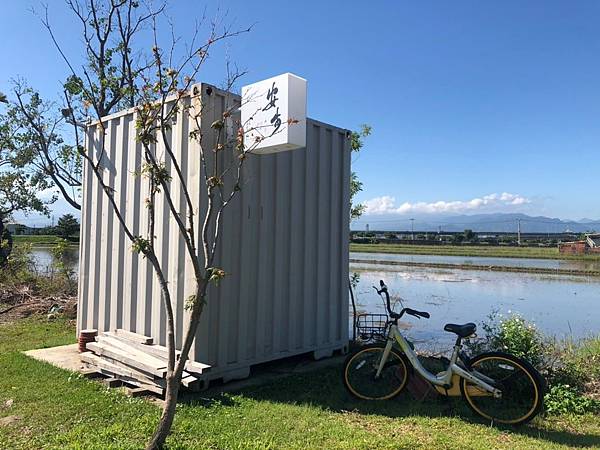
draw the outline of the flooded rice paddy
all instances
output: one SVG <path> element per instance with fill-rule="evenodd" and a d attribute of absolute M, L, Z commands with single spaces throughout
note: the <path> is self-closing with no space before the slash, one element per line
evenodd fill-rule
<path fill-rule="evenodd" d="M 431 319 L 419 319 L 408 316 L 404 324 L 407 328 L 406 332 L 413 340 L 432 345 L 452 343 L 452 334 L 443 331 L 444 324 L 450 322 L 457 323 L 474 322 L 479 324 L 495 311 L 505 317 L 511 314 L 518 314 L 532 322 L 546 334 L 576 339 L 600 333 L 600 277 L 552 275 L 529 273 L 498 272 L 471 270 L 392 266 L 383 264 L 351 264 L 350 271 L 360 273 L 360 280 L 356 290 L 357 303 L 360 311 L 372 313 L 385 313 L 384 304 L 373 288 L 382 279 L 386 282 L 393 300 L 402 299 L 405 306 L 431 313 Z M 378 255 L 377 259 L 383 256 L 405 256 L 401 255 Z M 398 301 L 396 311 L 402 309 Z"/>

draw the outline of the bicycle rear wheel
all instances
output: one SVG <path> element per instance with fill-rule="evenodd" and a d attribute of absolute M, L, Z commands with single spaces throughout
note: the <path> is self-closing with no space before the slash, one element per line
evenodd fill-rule
<path fill-rule="evenodd" d="M 472 410 L 483 417 L 499 423 L 518 425 L 526 423 L 533 419 L 541 410 L 543 401 L 543 386 L 541 375 L 528 362 L 509 354 L 500 352 L 490 352 L 478 355 L 469 361 L 472 370 L 493 380 L 491 384 L 502 392 L 501 398 L 497 398 L 469 381 L 462 379 L 460 385 L 462 395 Z"/>
<path fill-rule="evenodd" d="M 379 378 L 375 378 L 376 373 L 384 351 L 384 345 L 374 344 L 362 348 L 348 356 L 344 364 L 343 373 L 344 385 L 352 395 L 365 400 L 386 400 L 398 395 L 407 384 L 409 364 L 404 354 L 393 348 L 391 350 L 387 361 Z"/>

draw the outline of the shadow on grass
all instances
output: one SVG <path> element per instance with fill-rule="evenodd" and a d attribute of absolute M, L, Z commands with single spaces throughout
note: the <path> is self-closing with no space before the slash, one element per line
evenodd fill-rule
<path fill-rule="evenodd" d="M 324 410 L 341 413 L 352 412 L 364 415 L 384 416 L 392 418 L 413 417 L 438 418 L 450 417 L 457 418 L 471 424 L 481 424 L 489 427 L 490 423 L 474 416 L 460 397 L 450 398 L 440 396 L 422 401 L 416 400 L 406 391 L 394 399 L 381 402 L 371 402 L 358 400 L 352 397 L 344 388 L 341 376 L 341 367 L 332 367 L 312 372 L 285 376 L 258 386 L 237 389 L 233 395 L 202 393 L 187 396 L 182 402 L 207 407 L 232 406 L 236 404 L 236 394 L 254 400 L 316 407 Z M 532 424 L 519 427 L 496 426 L 498 429 L 575 448 L 600 448 L 600 434 L 573 433 L 568 431 L 550 430 L 541 425 L 544 418 L 536 418 Z"/>

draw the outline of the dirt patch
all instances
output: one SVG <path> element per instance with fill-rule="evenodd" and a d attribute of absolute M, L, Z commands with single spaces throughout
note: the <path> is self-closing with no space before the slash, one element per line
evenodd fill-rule
<path fill-rule="evenodd" d="M 5 403 L 0 404 L 0 409 L 7 409 L 11 408 L 14 402 L 14 400 L 13 399 L 9 399 L 4 402 Z"/>
<path fill-rule="evenodd" d="M 34 315 L 46 315 L 51 319 L 56 315 L 61 314 L 72 320 L 76 317 L 76 310 L 77 300 L 75 296 L 42 296 L 34 294 L 27 286 L 22 287 L 9 289 L 0 287 L 0 323 L 10 323 Z"/>
<path fill-rule="evenodd" d="M 12 416 L 8 416 L 1 418 L 0 419 L 0 427 L 10 426 L 22 419 L 21 418 L 21 417 L 14 415 L 10 415 Z"/>
<path fill-rule="evenodd" d="M 361 429 L 372 434 L 376 434 L 380 435 L 384 432 L 391 440 L 407 435 L 418 437 L 422 444 L 429 448 L 433 448 L 433 443 L 431 437 L 423 433 L 422 427 L 410 418 L 404 418 L 399 421 L 395 418 L 387 417 L 378 417 L 370 415 L 365 415 L 357 411 L 343 411 L 340 415 L 346 422 L 353 426 Z"/>
<path fill-rule="evenodd" d="M 585 395 L 595 400 L 596 400 L 600 401 L 600 380 L 594 380 L 585 384 L 584 391 Z"/>

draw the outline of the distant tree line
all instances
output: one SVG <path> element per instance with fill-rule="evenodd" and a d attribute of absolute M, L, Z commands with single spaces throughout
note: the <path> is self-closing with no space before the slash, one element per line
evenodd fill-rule
<path fill-rule="evenodd" d="M 35 227 L 30 227 L 20 224 L 14 227 L 13 235 L 55 235 L 68 240 L 75 240 L 79 237 L 80 225 L 77 219 L 71 214 L 65 214 L 59 218 L 57 224 L 53 226 Z"/>
<path fill-rule="evenodd" d="M 469 228 L 463 231 L 444 232 L 424 231 L 406 231 L 351 231 L 351 242 L 356 243 L 379 243 L 429 245 L 470 245 L 493 246 L 518 246 L 518 237 L 516 233 L 475 232 Z M 521 233 L 521 246 L 554 246 L 561 242 L 579 240 L 583 238 L 577 233 Z"/>

